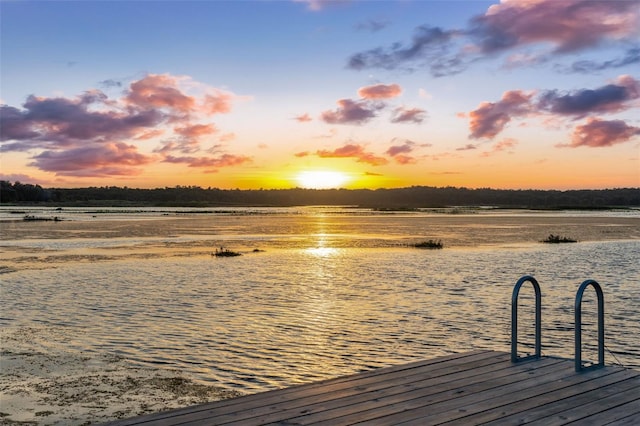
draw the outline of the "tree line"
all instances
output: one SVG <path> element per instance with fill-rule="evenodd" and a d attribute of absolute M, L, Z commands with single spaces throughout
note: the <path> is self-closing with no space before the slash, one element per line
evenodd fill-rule
<path fill-rule="evenodd" d="M 420 186 L 386 189 L 266 189 L 250 190 L 207 188 L 196 186 L 180 186 L 150 189 L 144 189 L 112 186 L 77 188 L 44 188 L 39 185 L 0 181 L 0 204 L 39 204 L 77 206 L 152 206 L 163 207 L 265 206 L 336 205 L 397 209 L 428 208 L 459 206 L 490 206 L 510 208 L 597 208 L 640 207 L 640 188 L 624 188 L 593 190 L 510 190 L 486 188 L 471 189 L 462 187 L 438 187 Z"/>

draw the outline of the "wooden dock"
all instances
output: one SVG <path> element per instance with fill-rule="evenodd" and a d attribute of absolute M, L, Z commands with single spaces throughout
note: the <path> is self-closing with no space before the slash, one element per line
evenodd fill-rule
<path fill-rule="evenodd" d="M 360 424 L 383 425 L 468 425 L 489 424 L 512 425 L 518 424 L 539 425 L 640 425 L 640 372 L 621 367 L 607 366 L 576 373 L 573 360 L 550 357 L 511 363 L 509 353 L 490 351 L 475 351 L 368 371 L 348 376 L 138 417 L 109 423 L 113 425 L 327 425 L 334 426 Z"/>

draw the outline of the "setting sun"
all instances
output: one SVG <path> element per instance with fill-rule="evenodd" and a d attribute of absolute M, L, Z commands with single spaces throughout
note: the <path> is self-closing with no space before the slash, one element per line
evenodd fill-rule
<path fill-rule="evenodd" d="M 301 187 L 309 189 L 322 189 L 339 188 L 350 179 L 346 173 L 334 171 L 303 171 L 297 175 L 296 180 Z"/>

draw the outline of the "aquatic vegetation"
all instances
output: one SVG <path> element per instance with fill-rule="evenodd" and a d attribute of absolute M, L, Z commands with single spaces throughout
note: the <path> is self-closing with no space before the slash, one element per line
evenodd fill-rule
<path fill-rule="evenodd" d="M 550 234 L 545 240 L 542 240 L 543 243 L 573 243 L 577 242 L 577 240 L 566 237 L 562 237 L 559 235 Z"/>
<path fill-rule="evenodd" d="M 241 253 L 233 251 L 230 250 L 223 247 L 219 248 L 221 249 L 216 249 L 212 254 L 212 256 L 219 257 L 232 257 L 241 256 Z"/>
<path fill-rule="evenodd" d="M 42 217 L 31 215 L 25 215 L 23 218 L 24 221 L 59 221 L 63 220 L 61 219 L 57 216 L 53 217 L 54 218 L 48 217 Z"/>
<path fill-rule="evenodd" d="M 437 249 L 441 249 L 443 248 L 443 244 L 441 240 L 437 240 L 429 239 L 431 240 L 421 242 L 413 245 L 415 246 L 413 247 L 420 248 Z"/>

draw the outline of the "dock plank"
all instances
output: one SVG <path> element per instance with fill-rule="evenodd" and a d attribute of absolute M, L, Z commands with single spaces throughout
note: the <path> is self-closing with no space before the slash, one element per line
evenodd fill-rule
<path fill-rule="evenodd" d="M 519 424 L 562 411 L 564 407 L 551 405 L 578 392 L 584 392 L 612 384 L 616 384 L 625 379 L 634 376 L 634 373 L 622 370 L 601 369 L 592 371 L 590 375 L 574 375 L 560 381 L 563 383 L 552 383 L 536 389 L 537 393 L 535 398 L 528 398 L 517 401 L 507 401 L 506 405 L 491 404 L 492 408 L 483 410 L 465 417 L 444 423 L 448 426 L 475 424 L 497 425 L 505 422 Z M 566 393 L 572 389 L 574 393 Z"/>
<path fill-rule="evenodd" d="M 640 372 L 612 366 L 575 373 L 573 360 L 550 357 L 514 363 L 510 363 L 510 354 L 496 351 L 474 351 L 367 371 L 307 384 L 107 423 L 112 426 L 237 425 L 352 425 L 357 424 L 380 425 L 429 425 L 520 424 L 526 422 L 544 425 L 587 424 L 610 424 L 619 426 L 637 424 L 640 419 Z"/>
<path fill-rule="evenodd" d="M 286 419 L 292 420 L 298 416 L 310 417 L 318 413 L 323 419 L 327 417 L 329 411 L 351 406 L 357 403 L 361 403 L 379 399 L 404 392 L 410 389 L 420 389 L 426 386 L 425 381 L 438 382 L 436 381 L 461 379 L 468 376 L 467 370 L 471 369 L 480 374 L 484 372 L 490 372 L 495 373 L 504 369 L 504 354 L 470 362 L 450 364 L 443 364 L 438 368 L 433 368 L 428 373 L 419 368 L 403 370 L 402 374 L 396 373 L 375 382 L 337 389 L 306 397 L 301 397 L 295 400 L 295 404 L 279 404 L 276 410 L 259 407 L 263 410 L 248 410 L 242 413 L 242 418 L 231 419 L 224 416 L 216 419 L 221 425 L 228 421 L 235 421 L 242 420 L 252 417 L 257 417 L 256 421 L 265 424 Z"/>

